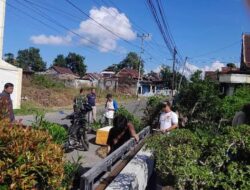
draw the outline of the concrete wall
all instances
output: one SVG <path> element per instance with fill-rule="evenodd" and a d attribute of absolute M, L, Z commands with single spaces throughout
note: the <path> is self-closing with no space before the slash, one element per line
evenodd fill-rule
<path fill-rule="evenodd" d="M 21 105 L 21 99 L 22 81 L 22 69 L 15 67 L 7 63 L 2 60 L 0 60 L 0 93 L 4 88 L 4 84 L 9 82 L 14 84 L 14 91 L 12 95 L 11 96 L 13 103 L 14 110 L 15 109 L 19 109 Z"/>
<path fill-rule="evenodd" d="M 149 180 L 153 172 L 154 165 L 154 161 L 152 152 L 148 150 L 144 150 L 144 146 L 137 154 L 126 166 L 120 173 L 106 189 L 107 190 L 115 190 L 119 189 L 126 190 L 145 190 L 147 186 Z"/>
<path fill-rule="evenodd" d="M 221 74 L 219 77 L 219 82 L 222 83 L 227 83 L 242 84 L 250 84 L 250 75 L 248 74 Z"/>

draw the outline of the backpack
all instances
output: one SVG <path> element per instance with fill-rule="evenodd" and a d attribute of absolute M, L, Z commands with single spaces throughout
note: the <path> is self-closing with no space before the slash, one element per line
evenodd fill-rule
<path fill-rule="evenodd" d="M 113 100 L 114 111 L 116 112 L 118 109 L 118 102 L 117 104 L 116 100 Z"/>

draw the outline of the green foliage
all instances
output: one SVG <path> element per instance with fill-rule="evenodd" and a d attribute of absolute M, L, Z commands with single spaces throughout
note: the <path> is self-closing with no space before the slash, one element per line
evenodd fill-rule
<path fill-rule="evenodd" d="M 116 113 L 118 115 L 123 115 L 125 117 L 134 125 L 136 132 L 139 132 L 142 128 L 141 122 L 139 118 L 138 118 L 133 114 L 128 111 L 128 109 L 127 111 L 125 107 L 121 106 Z"/>
<path fill-rule="evenodd" d="M 203 126 L 197 127 L 193 130 L 187 129 L 179 129 L 172 132 L 168 135 L 156 135 L 148 139 L 147 144 L 148 148 L 154 151 L 156 160 L 156 169 L 162 179 L 166 185 L 171 185 L 178 189 L 250 189 L 250 164 L 249 160 L 250 152 L 250 126 L 245 125 L 236 128 L 228 127 L 216 132 L 206 129 Z"/>
<path fill-rule="evenodd" d="M 78 171 L 80 166 L 81 166 L 80 159 L 81 161 L 82 157 L 78 157 L 78 159 L 72 163 L 73 162 L 66 162 L 64 166 L 64 171 L 65 177 L 62 182 L 62 186 L 64 187 L 68 187 L 72 185 L 72 182 L 77 174 Z"/>
<path fill-rule="evenodd" d="M 35 117 L 35 121 L 32 125 L 33 128 L 47 131 L 51 136 L 54 142 L 58 144 L 63 144 L 65 141 L 67 137 L 67 132 L 65 128 L 64 128 L 60 125 L 53 123 L 50 122 L 45 120 L 44 113 L 37 113 L 37 115 Z"/>
<path fill-rule="evenodd" d="M 69 188 L 61 185 L 65 177 L 64 168 L 65 163 L 63 157 L 63 151 L 60 145 L 55 144 L 52 140 L 51 136 L 46 131 L 33 129 L 34 128 L 27 128 L 20 126 L 14 126 L 2 121 L 0 124 L 0 183 L 0 189 L 64 189 Z"/>
<path fill-rule="evenodd" d="M 227 118 L 232 119 L 235 113 L 240 110 L 243 106 L 244 105 L 250 102 L 250 87 L 248 86 L 244 86 L 239 88 L 238 88 L 234 94 L 235 95 L 225 97 L 222 103 L 222 109 L 224 117 Z"/>
<path fill-rule="evenodd" d="M 72 72 L 76 73 L 81 77 L 83 77 L 85 75 L 87 67 L 84 63 L 85 57 L 84 57 L 79 54 L 74 53 L 70 52 L 65 59 L 66 63 L 66 67 L 71 69 L 72 71 Z"/>
<path fill-rule="evenodd" d="M 129 52 L 125 58 L 118 64 L 114 64 L 107 68 L 107 70 L 111 70 L 117 72 L 124 68 L 128 68 L 133 69 L 138 71 L 139 69 L 139 65 L 140 65 L 141 71 L 142 74 L 144 71 L 144 62 L 142 59 L 141 64 L 140 63 L 140 58 L 138 54 L 134 52 Z"/>
<path fill-rule="evenodd" d="M 46 64 L 43 60 L 40 54 L 40 50 L 36 48 L 32 47 L 28 48 L 30 49 L 19 50 L 18 53 L 17 58 L 16 56 L 16 61 L 19 67 L 23 68 L 25 70 L 29 70 L 30 67 L 33 71 L 39 72 L 40 71 L 44 71 L 46 68 Z"/>
<path fill-rule="evenodd" d="M 4 60 L 8 63 L 13 64 L 11 65 L 15 65 L 15 61 L 16 62 L 14 54 L 10 53 L 6 53 L 5 55 L 4 53 Z"/>
<path fill-rule="evenodd" d="M 102 124 L 101 119 L 98 121 L 94 121 L 94 122 L 91 126 L 91 128 L 95 131 L 101 128 L 102 128 Z"/>
<path fill-rule="evenodd" d="M 57 81 L 48 76 L 42 75 L 34 75 L 32 79 L 32 83 L 38 86 L 46 88 L 63 88 L 66 86 L 61 82 Z"/>
<path fill-rule="evenodd" d="M 38 112 L 43 112 L 47 109 L 39 107 L 38 107 L 32 102 L 28 102 L 28 101 L 26 102 L 22 102 L 21 107 L 21 109 L 18 109 L 14 110 L 14 114 L 17 115 L 31 115 Z"/>
<path fill-rule="evenodd" d="M 186 87 L 181 89 L 175 100 L 176 104 L 176 109 L 185 116 L 187 116 L 189 120 L 189 122 L 196 121 L 204 123 L 205 122 L 207 123 L 219 121 L 222 116 L 221 111 L 221 101 L 219 88 L 218 84 L 215 83 L 209 80 L 201 80 L 201 72 L 197 72 L 191 77 L 192 81 Z"/>
<path fill-rule="evenodd" d="M 64 55 L 61 54 L 57 55 L 58 56 L 54 59 L 53 63 L 53 66 L 66 67 L 67 67 L 67 63 L 65 59 Z"/>
<path fill-rule="evenodd" d="M 144 115 L 142 119 L 143 123 L 143 126 L 148 126 L 155 127 L 158 123 L 159 115 L 161 111 L 161 104 L 165 99 L 166 101 L 166 97 L 160 96 L 153 96 L 149 98 L 148 99 L 147 104 L 145 109 L 144 111 Z"/>

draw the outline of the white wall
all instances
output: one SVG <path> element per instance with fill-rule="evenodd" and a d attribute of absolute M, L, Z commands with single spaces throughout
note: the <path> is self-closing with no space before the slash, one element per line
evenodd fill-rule
<path fill-rule="evenodd" d="M 2 60 L 0 60 L 0 91 L 1 93 L 4 88 L 4 84 L 9 82 L 14 84 L 14 91 L 12 95 L 11 96 L 13 103 L 14 110 L 15 109 L 19 109 L 21 105 L 21 99 L 22 81 L 22 70 L 23 69 L 17 68 L 7 63 Z"/>
<path fill-rule="evenodd" d="M 3 47 L 3 43 L 4 29 L 5 13 L 5 9 L 6 1 L 4 0 L 0 0 L 0 60 L 2 59 Z"/>

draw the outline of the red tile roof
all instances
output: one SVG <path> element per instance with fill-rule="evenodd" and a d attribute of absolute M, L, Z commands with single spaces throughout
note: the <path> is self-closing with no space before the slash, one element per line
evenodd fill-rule
<path fill-rule="evenodd" d="M 127 68 L 124 68 L 118 72 L 117 75 L 118 77 L 123 78 L 130 78 L 128 77 L 133 78 L 138 78 L 139 76 L 139 72 L 135 70 Z"/>
<path fill-rule="evenodd" d="M 248 34 L 244 34 L 243 37 L 243 52 L 242 50 L 243 56 L 242 54 L 243 58 L 243 61 L 245 65 L 249 68 L 250 68 L 250 35 Z"/>
<path fill-rule="evenodd" d="M 52 67 L 57 73 L 62 74 L 68 74 L 75 75 L 72 71 L 71 69 L 63 67 L 55 66 Z"/>

